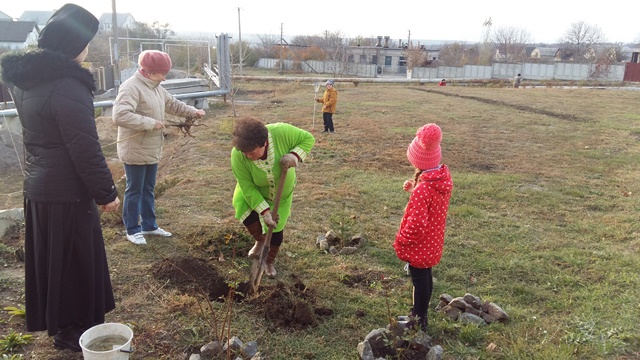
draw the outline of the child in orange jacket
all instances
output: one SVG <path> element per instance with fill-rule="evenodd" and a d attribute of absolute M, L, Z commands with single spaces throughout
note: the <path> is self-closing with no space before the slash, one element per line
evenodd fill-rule
<path fill-rule="evenodd" d="M 440 127 L 435 124 L 426 124 L 418 130 L 416 136 L 407 149 L 407 155 L 409 162 L 416 168 L 415 179 L 405 181 L 403 188 L 411 195 L 393 245 L 399 259 L 407 262 L 413 285 L 413 307 L 411 316 L 416 319 L 421 329 L 426 332 L 427 324 L 427 313 L 433 289 L 432 267 L 440 262 L 443 250 L 446 219 L 453 184 L 448 167 L 441 163 L 441 149 L 440 145 L 442 134 Z"/>
<path fill-rule="evenodd" d="M 316 101 L 323 104 L 322 111 L 323 113 L 324 131 L 322 132 L 334 134 L 333 115 L 336 111 L 337 106 L 338 94 L 337 90 L 334 87 L 334 81 L 329 79 L 326 83 L 326 87 L 327 89 L 324 93 L 322 98 L 317 98 Z"/>

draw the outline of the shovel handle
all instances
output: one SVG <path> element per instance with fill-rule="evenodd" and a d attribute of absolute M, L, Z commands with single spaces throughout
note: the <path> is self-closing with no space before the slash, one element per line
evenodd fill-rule
<path fill-rule="evenodd" d="M 258 267 L 252 266 L 250 277 L 252 291 L 255 293 L 259 287 L 264 270 L 263 269 L 264 263 L 270 247 L 270 243 L 274 228 L 268 225 L 268 230 L 265 239 L 265 243 L 259 259 Z M 274 206 L 272 211 L 277 217 L 277 213 L 288 171 L 289 167 L 282 167 L 282 171 L 280 177 L 274 201 Z"/>

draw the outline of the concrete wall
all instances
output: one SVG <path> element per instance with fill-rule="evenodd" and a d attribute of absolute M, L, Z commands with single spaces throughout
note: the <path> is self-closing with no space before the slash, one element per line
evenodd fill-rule
<path fill-rule="evenodd" d="M 443 66 L 433 67 L 414 67 L 411 72 L 411 78 L 439 80 L 443 78 L 450 80 L 479 80 L 498 79 L 509 80 L 519 73 L 526 79 L 535 80 L 570 80 L 575 81 L 592 80 L 591 75 L 597 72 L 597 64 L 563 63 L 559 62 L 551 64 L 529 63 L 495 63 L 491 66 L 469 65 L 458 67 Z M 321 61 L 314 60 L 300 63 L 301 70 L 310 73 L 316 72 L 322 74 L 345 75 L 363 77 L 390 77 L 407 74 L 407 67 L 401 67 L 378 66 L 370 64 L 342 63 L 331 61 Z M 625 70 L 625 64 L 611 65 L 607 74 L 603 74 L 596 80 L 619 82 L 623 81 Z M 279 69 L 280 64 L 279 59 L 260 58 L 255 67 Z M 292 60 L 283 60 L 283 70 L 294 70 L 296 63 Z"/>

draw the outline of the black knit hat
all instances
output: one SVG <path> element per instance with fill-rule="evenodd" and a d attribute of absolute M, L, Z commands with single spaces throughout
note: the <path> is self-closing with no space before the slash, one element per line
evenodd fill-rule
<path fill-rule="evenodd" d="M 85 9 L 75 4 L 68 3 L 64 5 L 53 14 L 40 33 L 37 47 L 54 51 L 60 52 L 72 58 L 74 58 L 79 55 L 93 38 L 97 32 L 99 23 L 98 19 Z"/>

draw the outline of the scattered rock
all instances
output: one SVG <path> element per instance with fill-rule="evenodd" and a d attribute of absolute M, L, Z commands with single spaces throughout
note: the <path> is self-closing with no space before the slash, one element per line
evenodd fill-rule
<path fill-rule="evenodd" d="M 461 297 L 454 298 L 447 294 L 442 294 L 438 297 L 440 301 L 435 310 L 443 312 L 452 320 L 458 320 L 465 323 L 474 323 L 480 325 L 484 325 L 495 322 L 507 322 L 510 318 L 508 314 L 499 306 L 493 302 L 483 301 L 478 296 L 468 293 Z"/>
<path fill-rule="evenodd" d="M 349 241 L 345 243 L 332 229 L 322 235 L 318 235 L 315 245 L 322 251 L 326 251 L 332 255 L 349 255 L 355 253 L 360 249 L 364 247 L 367 242 L 365 237 L 361 232 L 351 237 Z"/>

